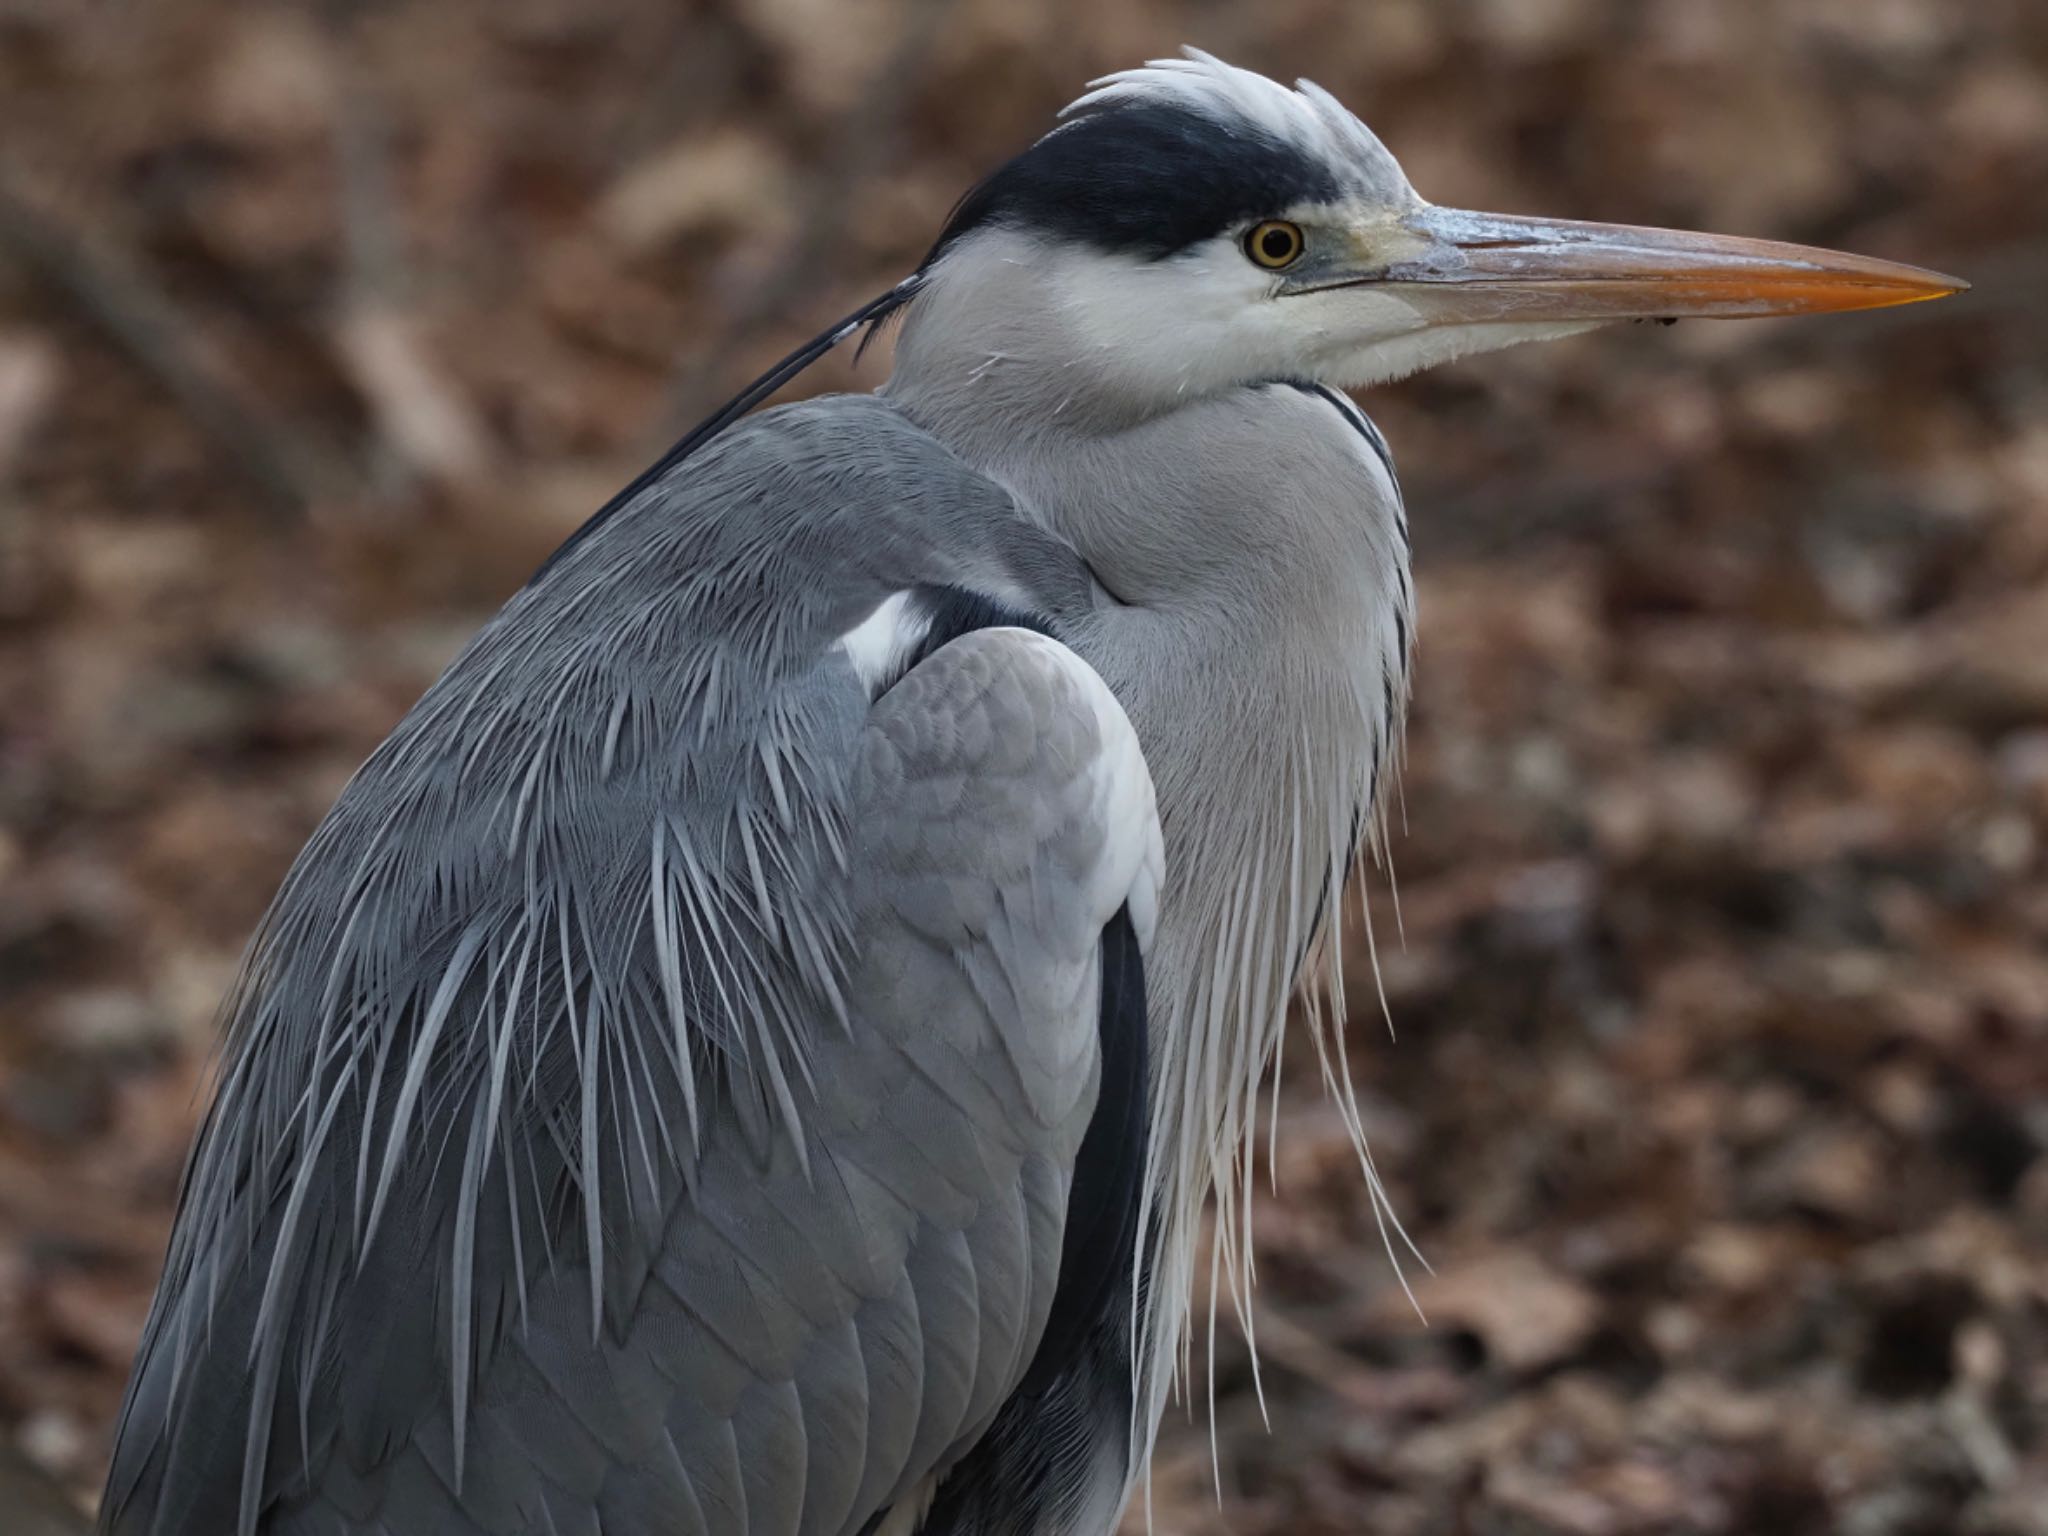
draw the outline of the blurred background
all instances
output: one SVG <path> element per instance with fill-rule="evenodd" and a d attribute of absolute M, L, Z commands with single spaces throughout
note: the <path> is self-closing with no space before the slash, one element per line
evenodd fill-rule
<path fill-rule="evenodd" d="M 698 413 L 910 267 L 969 181 L 1035 136 L 1087 78 L 1191 42 L 1277 75 L 1311 74 L 1367 116 L 1437 202 L 1788 237 L 1937 266 L 1976 282 L 1966 299 L 1826 322 L 1629 328 L 1441 370 L 1368 399 L 1404 467 L 1423 605 L 1415 715 L 1394 840 L 1400 923 L 1382 871 L 1367 883 L 1389 1025 L 1366 987 L 1348 1037 L 1380 1169 L 1433 1274 L 1407 1261 L 1426 1330 L 1395 1281 L 1339 1124 L 1306 1070 L 1285 1088 L 1277 1193 L 1260 1195 L 1262 1411 L 1246 1349 L 1226 1321 L 1216 1351 L 1216 1495 L 1205 1414 L 1170 1418 L 1152 1488 L 1160 1532 L 2020 1536 L 2048 1527 L 2048 5 L 2024 0 L 441 0 L 0 0 L 0 1454 L 90 1499 L 160 1256 L 224 983 L 285 866 L 359 759 L 551 547 Z M 805 375 L 798 391 L 873 386 L 887 350 Z"/>

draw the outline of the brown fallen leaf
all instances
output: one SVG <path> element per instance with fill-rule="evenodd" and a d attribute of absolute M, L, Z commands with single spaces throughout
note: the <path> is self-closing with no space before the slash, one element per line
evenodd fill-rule
<path fill-rule="evenodd" d="M 408 466 L 444 484 L 457 485 L 476 481 L 486 472 L 491 456 L 486 435 L 463 391 L 434 358 L 411 317 L 396 307 L 378 301 L 351 305 L 336 330 L 337 350 L 352 380 L 370 406 L 382 438 Z"/>
<path fill-rule="evenodd" d="M 57 351 L 47 340 L 32 331 L 0 332 L 0 479 L 9 473 L 21 452 L 48 414 L 63 374 Z"/>
<path fill-rule="evenodd" d="M 740 230 L 768 238 L 786 232 L 793 221 L 791 171 L 784 156 L 764 135 L 740 129 L 687 138 L 631 166 L 604 194 L 596 210 L 599 226 L 628 251 L 644 252 L 687 234 L 705 230 Z"/>
<path fill-rule="evenodd" d="M 1414 1285 L 1415 1299 L 1430 1330 L 1466 1329 L 1477 1336 L 1492 1361 L 1511 1374 L 1532 1371 L 1567 1358 L 1590 1337 L 1598 1322 L 1597 1299 L 1582 1285 L 1555 1270 L 1534 1255 L 1518 1250 L 1499 1250 L 1444 1267 Z M 1419 1326 L 1405 1299 L 1396 1291 L 1375 1306 L 1389 1326 Z"/>

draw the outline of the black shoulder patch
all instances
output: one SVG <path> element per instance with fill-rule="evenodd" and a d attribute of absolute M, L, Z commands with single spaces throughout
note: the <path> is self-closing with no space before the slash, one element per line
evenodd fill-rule
<path fill-rule="evenodd" d="M 986 595 L 962 587 L 930 586 L 914 589 L 912 601 L 929 622 L 924 636 L 894 674 L 883 678 L 874 695 L 878 698 L 895 686 L 903 677 L 945 645 L 969 633 L 990 627 L 1018 627 L 1059 639 L 1048 618 L 1010 607 Z"/>
<path fill-rule="evenodd" d="M 1341 189 L 1331 168 L 1295 145 L 1173 102 L 1142 102 L 1093 110 L 1066 122 L 983 180 L 961 200 L 924 264 L 928 267 L 955 240 L 977 228 L 998 223 L 1045 232 L 1059 238 L 1156 260 L 1248 220 L 1281 213 L 1299 203 L 1335 200 Z"/>
<path fill-rule="evenodd" d="M 910 664 L 915 665 L 949 642 L 971 632 L 989 627 L 1020 627 L 1057 639 L 1051 623 L 1045 617 L 1013 608 L 981 593 L 958 587 L 933 587 L 920 590 L 918 595 L 930 617 L 930 625 Z"/>
<path fill-rule="evenodd" d="M 1099 1043 L 1102 1061 L 1098 1099 L 1076 1160 L 1063 1235 L 1060 1270 L 1052 1308 L 1036 1354 L 1018 1392 L 1037 1396 L 1071 1365 L 1112 1298 L 1127 1297 L 1135 1259 L 1149 1120 L 1149 1029 L 1143 961 L 1127 906 L 1119 911 L 1103 932 Z"/>

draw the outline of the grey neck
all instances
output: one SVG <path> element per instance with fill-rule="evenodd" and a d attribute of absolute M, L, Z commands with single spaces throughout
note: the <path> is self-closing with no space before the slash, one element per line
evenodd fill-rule
<path fill-rule="evenodd" d="M 1003 284 L 938 284 L 911 305 L 886 394 L 909 417 L 1013 492 L 1029 516 L 1074 546 L 1113 599 L 1085 614 L 1068 639 L 1111 685 L 1134 722 L 1156 784 L 1166 848 L 1167 883 L 1158 939 L 1146 965 L 1155 1036 L 1151 1192 L 1159 1237 L 1151 1263 L 1171 1335 L 1149 1341 L 1147 1381 L 1153 1403 L 1162 1403 L 1192 1271 L 1204 1197 L 1215 1187 L 1221 1241 L 1236 1241 L 1238 1150 L 1256 1124 L 1258 1082 L 1275 1054 L 1289 995 L 1372 820 L 1372 800 L 1396 748 L 1407 689 L 1413 599 L 1398 491 L 1379 455 L 1341 404 L 1287 384 L 1244 384 L 1151 410 L 1074 381 L 1102 376 L 1073 337 L 1062 334 L 1056 295 L 1034 291 L 1031 269 L 987 267 Z"/>

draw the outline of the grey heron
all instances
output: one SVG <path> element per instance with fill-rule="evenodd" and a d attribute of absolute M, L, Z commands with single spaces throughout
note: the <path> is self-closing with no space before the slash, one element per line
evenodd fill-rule
<path fill-rule="evenodd" d="M 1372 841 L 1401 733 L 1415 632 L 1407 523 L 1387 444 L 1345 392 L 1464 356 L 1626 319 L 1809 313 L 1916 301 L 1965 286 L 1908 266 L 1762 241 L 1455 211 L 1427 203 L 1364 124 L 1313 84 L 1289 88 L 1194 52 L 1097 81 L 1049 133 L 966 195 L 914 273 L 763 377 L 599 512 L 485 626 L 354 777 L 283 881 L 229 1001 L 220 1081 L 188 1169 L 165 1273 L 132 1374 L 101 1517 L 116 1536 L 586 1533 L 590 1536 L 1099 1536 L 1117 1524 L 1186 1360 L 1191 1290 L 1204 1263 L 1227 1295 L 1246 1287 L 1245 1149 L 1296 986 L 1337 965 L 1330 918 L 1355 855 Z M 752 409 L 831 346 L 884 321 L 901 324 L 891 377 L 877 393 Z"/>

